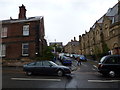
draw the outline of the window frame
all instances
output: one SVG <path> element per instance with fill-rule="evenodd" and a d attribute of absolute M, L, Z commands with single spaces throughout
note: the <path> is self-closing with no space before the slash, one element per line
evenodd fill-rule
<path fill-rule="evenodd" d="M 29 43 L 22 43 L 22 56 L 29 56 Z M 28 47 L 26 48 L 23 46 L 28 45 Z M 24 51 L 27 52 L 25 51 L 26 49 L 28 53 L 24 53 Z"/>
<path fill-rule="evenodd" d="M 6 38 L 7 36 L 8 28 L 7 27 L 3 27 L 0 33 L 1 37 L 0 35 L 1 38 Z"/>
<path fill-rule="evenodd" d="M 1 44 L 0 47 L 0 57 L 5 57 L 6 55 L 6 45 L 5 44 Z"/>
<path fill-rule="evenodd" d="M 30 32 L 29 31 L 29 25 L 23 25 L 23 36 L 29 36 Z"/>

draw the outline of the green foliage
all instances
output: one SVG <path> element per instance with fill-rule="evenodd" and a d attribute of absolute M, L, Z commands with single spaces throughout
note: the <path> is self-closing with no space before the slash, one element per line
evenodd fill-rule
<path fill-rule="evenodd" d="M 97 45 L 95 48 L 95 52 L 94 50 L 95 54 L 100 54 L 101 52 L 99 47 Z"/>
<path fill-rule="evenodd" d="M 56 52 L 60 52 L 59 53 L 63 50 L 59 47 L 56 47 Z"/>
<path fill-rule="evenodd" d="M 43 52 L 43 55 L 39 57 L 36 57 L 35 60 L 52 60 L 54 57 L 53 53 L 51 52 L 52 48 L 52 47 L 47 46 Z"/>
<path fill-rule="evenodd" d="M 105 41 L 105 39 L 103 33 L 101 33 L 101 37 L 102 47 L 102 51 L 103 51 L 102 55 L 106 55 L 108 53 L 109 49 Z"/>
<path fill-rule="evenodd" d="M 103 54 L 107 54 L 109 50 L 109 49 L 106 43 L 103 43 L 102 46 L 103 50 Z"/>
<path fill-rule="evenodd" d="M 43 56 L 50 60 L 51 58 L 52 60 L 54 56 L 52 52 L 50 51 L 52 51 L 52 47 L 48 46 L 45 50 Z"/>

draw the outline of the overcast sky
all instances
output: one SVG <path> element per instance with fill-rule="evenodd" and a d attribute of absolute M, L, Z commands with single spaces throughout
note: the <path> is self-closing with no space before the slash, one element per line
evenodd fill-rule
<path fill-rule="evenodd" d="M 68 43 L 72 39 L 75 37 L 78 39 L 79 35 L 81 35 L 85 33 L 85 29 L 87 31 L 89 31 L 90 27 L 92 27 L 94 24 L 96 20 L 97 20 L 105 14 L 109 8 L 112 8 L 116 3 L 117 5 L 118 0 L 0 0 L 0 20 L 5 20 L 10 18 L 11 16 L 13 19 L 17 19 L 18 17 L 19 9 L 19 5 L 20 7 L 23 3 L 25 5 L 27 10 L 26 15 L 28 17 L 40 16 L 44 16 L 45 28 L 45 38 L 46 38 L 48 43 L 51 42 L 55 42 L 55 38 L 56 40 L 56 42 L 63 42 L 64 45 Z"/>

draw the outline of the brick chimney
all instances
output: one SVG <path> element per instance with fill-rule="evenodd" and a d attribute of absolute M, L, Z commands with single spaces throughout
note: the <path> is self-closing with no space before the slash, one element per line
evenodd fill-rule
<path fill-rule="evenodd" d="M 19 12 L 18 19 L 26 19 L 26 10 L 24 5 L 22 4 L 23 5 L 19 7 Z"/>

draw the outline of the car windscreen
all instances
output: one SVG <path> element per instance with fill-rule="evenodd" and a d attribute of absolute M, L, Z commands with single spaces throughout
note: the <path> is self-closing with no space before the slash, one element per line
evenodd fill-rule
<path fill-rule="evenodd" d="M 35 62 L 31 62 L 33 63 L 29 63 L 26 65 L 30 66 L 34 66 L 35 64 Z"/>

